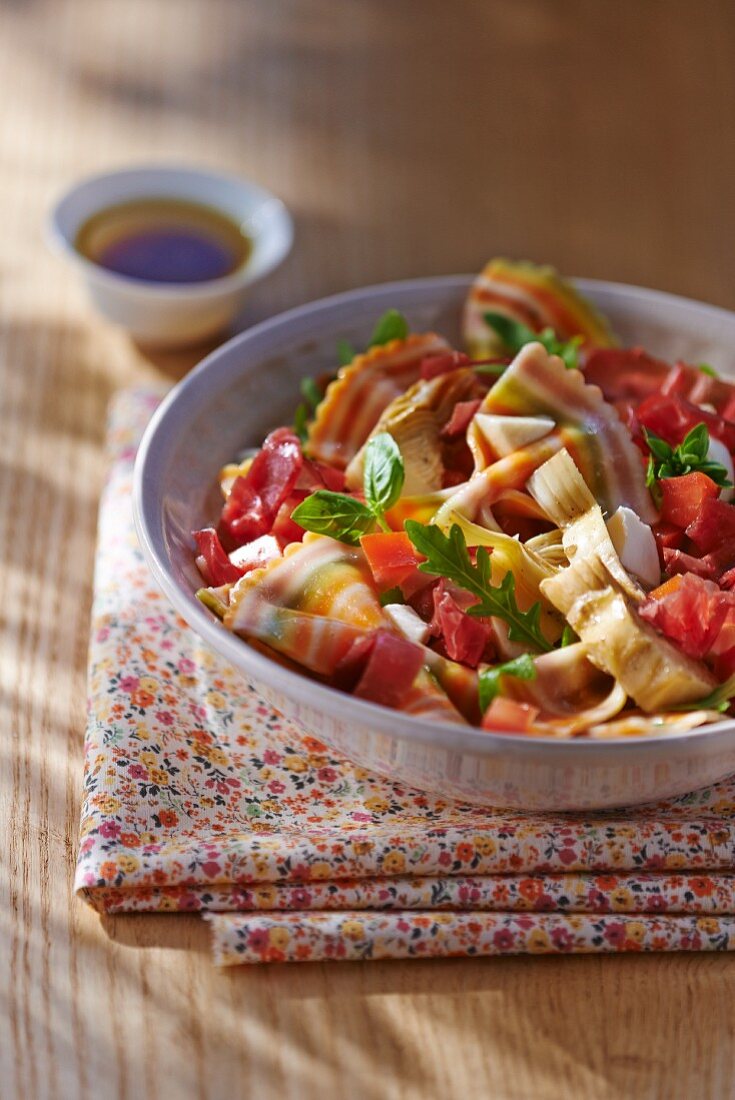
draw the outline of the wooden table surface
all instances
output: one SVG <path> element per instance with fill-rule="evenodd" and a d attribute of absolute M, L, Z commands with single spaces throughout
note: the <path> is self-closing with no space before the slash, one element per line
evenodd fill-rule
<path fill-rule="evenodd" d="M 91 312 L 72 272 L 45 250 L 42 218 L 58 191 L 82 173 L 160 156 L 212 165 L 247 174 L 280 193 L 296 215 L 297 241 L 291 260 L 253 297 L 249 320 L 333 291 L 396 277 L 474 270 L 493 252 L 552 261 L 568 272 L 657 286 L 735 307 L 735 65 L 735 10 L 724 0 L 564 0 L 402 0 L 29 0 L 0 6 L 0 494 L 0 836 L 0 1094 L 4 1098 L 323 1098 L 686 1098 L 735 1096 L 735 958 L 722 956 L 596 957 L 285 966 L 218 972 L 211 966 L 204 925 L 186 916 L 100 919 L 72 896 L 81 775 L 87 633 L 105 412 L 112 391 L 129 383 L 182 374 L 198 354 L 146 356 Z"/>

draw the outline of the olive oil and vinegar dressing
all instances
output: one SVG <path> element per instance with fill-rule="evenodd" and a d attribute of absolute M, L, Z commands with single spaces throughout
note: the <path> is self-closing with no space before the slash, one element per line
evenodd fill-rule
<path fill-rule="evenodd" d="M 149 198 L 130 201 L 105 208 L 88 219 L 78 231 L 75 244 L 80 253 L 103 268 L 132 279 L 155 283 L 199 283 L 227 276 L 243 266 L 251 253 L 251 241 L 234 220 L 218 210 L 198 203 L 175 199 Z"/>

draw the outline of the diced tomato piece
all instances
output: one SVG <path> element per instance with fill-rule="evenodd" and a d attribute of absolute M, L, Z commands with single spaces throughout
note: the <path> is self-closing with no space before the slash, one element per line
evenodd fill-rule
<path fill-rule="evenodd" d="M 728 590 L 735 588 L 735 568 L 731 568 L 722 575 L 719 582 L 721 587 Z"/>
<path fill-rule="evenodd" d="M 427 356 L 421 362 L 420 368 L 422 380 L 431 380 L 441 375 L 465 366 L 470 361 L 468 356 L 464 353 L 455 351 L 450 353 Z"/>
<path fill-rule="evenodd" d="M 707 411 L 677 395 L 666 395 L 654 394 L 642 402 L 636 410 L 637 420 L 650 431 L 662 438 L 672 446 L 681 443 L 688 432 L 701 423 L 705 424 L 711 436 L 721 440 L 731 452 L 735 452 L 735 424 L 731 423 L 718 414 Z"/>
<path fill-rule="evenodd" d="M 245 569 L 239 568 L 230 561 L 214 528 L 206 528 L 192 533 L 199 552 L 197 563 L 208 585 L 216 587 L 229 583 L 234 583 L 244 575 Z"/>
<path fill-rule="evenodd" d="M 651 356 L 639 346 L 630 349 L 608 348 L 590 348 L 585 355 L 584 372 L 586 380 L 600 387 L 606 399 L 613 402 L 632 398 L 638 401 L 657 392 L 671 370 L 668 364 Z"/>
<path fill-rule="evenodd" d="M 685 529 L 694 522 L 706 499 L 718 497 L 720 489 L 715 482 L 699 470 L 682 476 L 662 479 L 658 484 L 661 492 L 661 517 L 663 521 Z"/>
<path fill-rule="evenodd" d="M 647 598 L 638 608 L 641 616 L 678 645 L 689 656 L 701 659 L 709 653 L 716 641 L 728 615 L 735 607 L 735 593 L 724 592 L 713 583 L 691 573 L 686 573 L 675 590 L 658 599 Z"/>
<path fill-rule="evenodd" d="M 520 702 L 497 695 L 486 710 L 482 720 L 482 729 L 502 733 L 528 733 L 539 712 L 539 708 L 531 704 Z"/>
<path fill-rule="evenodd" d="M 379 629 L 375 632 L 373 645 L 359 680 L 354 688 L 353 695 L 392 708 L 400 707 L 413 686 L 414 681 L 425 660 L 423 648 L 388 630 Z"/>
<path fill-rule="evenodd" d="M 269 434 L 246 475 L 236 478 L 222 512 L 219 528 L 220 536 L 232 549 L 269 532 L 280 508 L 295 486 L 303 465 L 303 457 L 299 438 L 289 428 L 280 428 Z"/>
<path fill-rule="evenodd" d="M 685 538 L 685 534 L 683 529 L 671 523 L 660 522 L 651 527 L 659 549 L 667 548 L 678 549 L 683 546 Z"/>
<path fill-rule="evenodd" d="M 681 363 L 678 363 L 670 369 L 658 392 L 663 395 L 672 395 L 677 394 L 687 398 L 691 389 L 692 379 L 691 374 L 693 369 L 688 367 Z"/>
<path fill-rule="evenodd" d="M 291 518 L 293 510 L 310 494 L 306 491 L 301 489 L 295 489 L 282 504 L 277 512 L 272 525 L 271 531 L 284 545 L 293 542 L 298 542 L 302 540 L 305 532 L 303 528 Z"/>
<path fill-rule="evenodd" d="M 410 577 L 417 569 L 418 564 L 425 559 L 417 552 L 405 531 L 397 532 L 381 532 L 363 535 L 360 540 L 361 546 L 365 554 L 376 584 L 381 592 L 400 585 Z"/>
<path fill-rule="evenodd" d="M 441 431 L 442 436 L 449 439 L 458 436 L 464 435 L 470 423 L 481 404 L 481 399 L 460 402 L 457 402 L 454 407 L 451 416 Z"/>
<path fill-rule="evenodd" d="M 647 599 L 660 599 L 678 590 L 682 582 L 683 578 L 683 574 L 676 574 L 659 586 L 647 594 Z"/>
<path fill-rule="evenodd" d="M 669 523 L 659 522 L 653 525 L 652 529 L 657 546 L 660 560 L 663 566 L 665 559 L 665 551 L 668 549 L 679 549 L 685 544 L 685 534 L 683 529 Z"/>
<path fill-rule="evenodd" d="M 433 591 L 434 613 L 431 626 L 432 634 L 441 639 L 446 655 L 452 659 L 473 668 L 477 667 L 482 658 L 492 634 L 491 627 L 466 613 L 447 588 L 446 582 L 442 579 Z"/>
<path fill-rule="evenodd" d="M 698 513 L 686 530 L 686 534 L 702 553 L 707 553 L 727 545 L 732 547 L 735 554 L 735 506 L 716 497 L 709 497 L 704 500 Z"/>

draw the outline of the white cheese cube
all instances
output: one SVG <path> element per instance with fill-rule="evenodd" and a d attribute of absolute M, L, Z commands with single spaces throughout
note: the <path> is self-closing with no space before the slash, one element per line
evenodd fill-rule
<path fill-rule="evenodd" d="M 707 457 L 723 466 L 727 472 L 727 479 L 731 482 L 735 484 L 735 472 L 731 455 L 725 444 L 719 440 L 710 436 L 709 448 Z M 728 502 L 732 500 L 735 493 L 735 489 L 732 488 L 728 489 L 722 489 L 719 494 L 721 499 Z"/>
<path fill-rule="evenodd" d="M 423 644 L 429 639 L 429 624 L 425 623 L 417 613 L 410 606 L 401 604 L 387 604 L 383 609 L 398 629 L 408 640 L 417 644 Z"/>
<path fill-rule="evenodd" d="M 621 505 L 607 523 L 608 532 L 623 567 L 649 587 L 655 587 L 660 583 L 661 571 L 659 557 L 656 542 L 651 528 L 641 520 L 633 510 Z"/>

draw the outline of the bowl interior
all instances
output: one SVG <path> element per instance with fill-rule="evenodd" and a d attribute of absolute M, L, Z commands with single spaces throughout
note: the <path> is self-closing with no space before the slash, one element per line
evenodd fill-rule
<path fill-rule="evenodd" d="M 170 394 L 153 419 L 140 452 L 136 474 L 136 518 L 143 545 L 157 579 L 179 611 L 196 630 L 246 674 L 276 683 L 291 698 L 305 699 L 306 693 L 327 711 L 344 710 L 347 698 L 270 662 L 223 629 L 195 599 L 194 592 L 201 582 L 193 560 L 191 531 L 212 522 L 220 504 L 215 472 L 244 447 L 259 443 L 270 428 L 292 420 L 301 378 L 335 368 L 337 338 L 365 347 L 376 318 L 391 306 L 403 311 L 415 330 L 435 329 L 457 343 L 461 305 L 471 280 L 464 275 L 391 284 L 348 293 L 292 311 L 249 330 L 214 352 Z M 731 372 L 731 349 L 735 344 L 735 315 L 705 305 L 646 290 L 580 279 L 577 285 L 607 315 L 623 344 L 642 344 L 655 355 L 709 363 L 723 373 Z M 352 699 L 348 706 L 369 714 L 377 727 L 414 726 L 422 737 L 441 736 L 448 727 L 399 715 Z M 485 732 L 455 728 L 461 743 L 490 745 Z"/>

